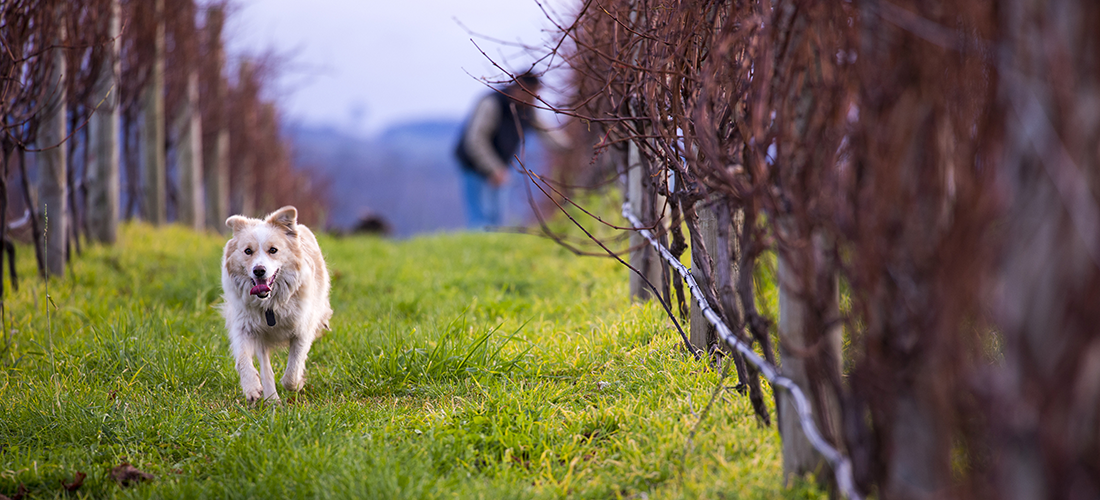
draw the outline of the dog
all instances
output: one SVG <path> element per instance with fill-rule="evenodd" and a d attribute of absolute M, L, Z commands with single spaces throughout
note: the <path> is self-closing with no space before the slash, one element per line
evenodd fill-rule
<path fill-rule="evenodd" d="M 221 308 L 226 322 L 227 333 L 244 395 L 249 403 L 265 400 L 271 402 L 279 402 L 270 356 L 274 348 L 289 345 L 288 362 L 280 383 L 289 391 L 296 392 L 302 389 L 304 382 L 305 360 L 313 342 L 327 330 L 333 311 L 330 304 L 330 279 L 324 258 L 314 234 L 305 226 L 297 223 L 297 209 L 287 205 L 271 213 L 261 220 L 235 215 L 226 219 L 226 226 L 232 230 L 232 237 L 225 245 L 222 266 L 223 303 Z M 253 355 L 259 360 L 260 369 L 258 373 L 252 362 Z"/>

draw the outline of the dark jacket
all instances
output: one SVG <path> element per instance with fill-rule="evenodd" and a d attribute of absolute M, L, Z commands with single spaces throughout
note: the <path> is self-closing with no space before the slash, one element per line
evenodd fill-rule
<path fill-rule="evenodd" d="M 480 164 L 476 153 L 468 149 L 469 141 L 487 141 L 502 165 L 507 166 L 518 150 L 524 133 L 533 125 L 534 119 L 533 109 L 529 106 L 515 101 L 502 92 L 492 92 L 479 100 L 479 104 L 464 125 L 454 153 L 463 169 L 479 173 L 485 177 L 492 173 L 493 166 Z M 486 137 L 472 137 L 479 132 L 470 127 L 484 99 L 492 99 L 495 103 L 496 116 L 481 117 L 493 125 L 484 131 Z"/>

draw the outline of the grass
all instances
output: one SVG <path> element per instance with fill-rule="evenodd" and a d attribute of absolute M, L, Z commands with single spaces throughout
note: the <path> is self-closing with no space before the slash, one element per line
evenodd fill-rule
<path fill-rule="evenodd" d="M 684 353 L 676 334 L 658 306 L 629 304 L 626 271 L 608 259 L 577 258 L 549 241 L 527 236 L 495 234 L 446 234 L 399 241 L 359 237 L 320 237 L 333 277 L 333 330 L 313 345 L 304 390 L 281 405 L 248 407 L 242 400 L 219 313 L 221 236 L 128 224 L 114 247 L 92 247 L 73 261 L 73 275 L 45 284 L 34 276 L 33 251 L 20 247 L 21 290 L 7 290 L 4 339 L 0 341 L 0 494 L 14 496 L 23 485 L 33 498 L 710 498 L 823 498 L 823 494 L 805 482 L 783 488 L 778 432 L 757 424 L 746 397 L 725 391 L 689 443 L 689 436 L 719 377 Z M 153 480 L 124 490 L 111 479 L 110 470 L 124 461 L 156 476 Z M 79 472 L 88 474 L 82 486 L 72 494 L 61 488 Z M 285 362 L 285 350 L 273 359 L 277 374 Z"/>

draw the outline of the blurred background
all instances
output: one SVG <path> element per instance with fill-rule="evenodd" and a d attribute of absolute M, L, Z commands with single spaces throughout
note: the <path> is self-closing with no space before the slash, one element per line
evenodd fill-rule
<path fill-rule="evenodd" d="M 280 62 L 269 88 L 284 117 L 283 133 L 292 146 L 294 165 L 327 182 L 330 196 L 324 224 L 331 230 L 349 230 L 369 214 L 383 218 L 397 236 L 464 227 L 465 222 L 459 189 L 459 173 L 452 152 L 466 114 L 490 84 L 509 79 L 496 64 L 511 72 L 521 72 L 535 65 L 535 58 L 555 31 L 547 16 L 562 17 L 574 2 L 561 0 L 538 3 L 509 0 L 466 2 L 423 0 L 390 3 L 331 0 L 305 3 L 293 0 L 238 0 L 227 27 L 227 48 L 240 57 L 270 57 Z M 532 217 L 520 175 L 510 178 L 507 224 L 520 224 Z M 540 171 L 546 168 L 546 159 L 537 135 L 530 135 L 526 165 Z M 544 95 L 554 103 L 562 76 L 552 70 L 545 75 Z M 554 123 L 553 113 L 546 113 L 545 120 Z"/>
<path fill-rule="evenodd" d="M 42 217 L 48 206 L 65 233 L 89 235 L 94 241 L 113 242 L 116 221 L 138 219 L 157 224 L 169 222 L 222 231 L 227 214 L 258 216 L 285 204 L 297 205 L 302 223 L 338 233 L 366 229 L 398 237 L 465 227 L 459 168 L 453 152 L 464 120 L 478 98 L 507 83 L 513 74 L 534 70 L 543 76 L 546 102 L 560 101 L 563 78 L 560 59 L 544 58 L 555 27 L 551 19 L 569 17 L 570 1 L 543 2 L 415 0 L 391 4 L 330 0 L 306 3 L 287 0 L 37 0 L 0 3 L 6 57 L 0 58 L 0 73 L 24 75 L 0 81 L 4 171 L 0 202 L 8 207 L 0 222 L 11 227 L 10 237 L 25 241 L 41 233 Z M 521 225 L 532 217 L 521 175 L 512 175 L 506 188 L 505 225 Z M 545 172 L 549 161 L 533 135 L 523 151 L 527 167 Z M 553 113 L 544 111 L 543 123 L 558 124 Z M 57 216 L 65 211 L 72 223 Z"/>

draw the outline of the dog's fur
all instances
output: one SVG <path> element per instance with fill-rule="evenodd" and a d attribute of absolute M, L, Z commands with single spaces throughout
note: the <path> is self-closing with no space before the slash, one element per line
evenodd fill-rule
<path fill-rule="evenodd" d="M 304 364 L 312 342 L 326 330 L 333 311 L 329 302 L 330 279 L 320 248 L 313 234 L 306 226 L 297 224 L 297 210 L 290 205 L 275 211 L 261 220 L 238 216 L 230 216 L 225 223 L 234 233 L 226 245 L 222 263 L 223 313 L 243 392 L 249 403 L 264 399 L 274 402 L 279 400 L 270 358 L 271 351 L 277 347 L 289 344 L 289 358 L 281 383 L 288 391 L 299 391 L 304 385 Z M 259 359 L 260 371 L 256 371 L 252 361 L 253 355 Z"/>

